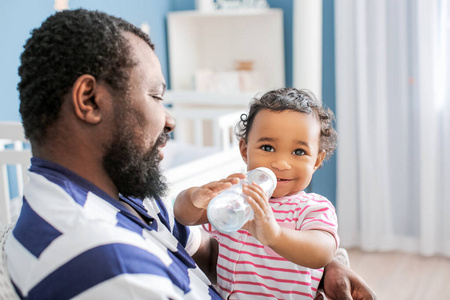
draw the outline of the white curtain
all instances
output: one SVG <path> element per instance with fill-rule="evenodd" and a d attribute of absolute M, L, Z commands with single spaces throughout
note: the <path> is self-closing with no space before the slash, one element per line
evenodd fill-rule
<path fill-rule="evenodd" d="M 320 101 L 322 98 L 322 22 L 323 8 L 322 1 L 314 0 L 293 0 L 293 59 L 293 86 L 300 89 L 309 89 Z"/>
<path fill-rule="evenodd" d="M 337 127 L 340 138 L 337 152 L 338 186 L 337 205 L 342 246 L 349 247 L 356 246 L 369 251 L 401 250 L 426 255 L 442 254 L 450 257 L 450 44 L 450 0 L 335 0 L 336 85 Z"/>

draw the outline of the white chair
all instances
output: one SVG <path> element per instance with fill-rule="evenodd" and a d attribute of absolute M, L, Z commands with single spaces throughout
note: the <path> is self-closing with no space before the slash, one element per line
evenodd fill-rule
<path fill-rule="evenodd" d="M 23 192 L 23 187 L 27 180 L 27 170 L 30 164 L 31 153 L 31 149 L 24 149 L 24 143 L 28 142 L 24 135 L 22 124 L 19 122 L 0 122 L 0 224 L 6 225 L 10 224 L 15 216 L 10 209 L 15 208 L 16 212 L 21 203 Z M 17 196 L 11 199 L 10 188 L 9 188 L 11 182 L 17 184 Z M 10 169 L 8 173 L 8 165 Z"/>
<path fill-rule="evenodd" d="M 0 230 L 0 300 L 12 300 L 19 299 L 11 282 L 8 271 L 6 267 L 6 257 L 4 247 L 7 235 L 13 228 L 14 224 L 12 223 L 7 226 L 3 226 Z"/>

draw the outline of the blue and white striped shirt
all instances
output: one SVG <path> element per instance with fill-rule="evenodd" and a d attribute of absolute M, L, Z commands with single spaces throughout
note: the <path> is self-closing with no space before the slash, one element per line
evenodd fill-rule
<path fill-rule="evenodd" d="M 196 265 L 186 250 L 191 247 L 191 252 L 195 252 L 199 244 L 198 235 L 174 220 L 171 210 L 167 210 L 164 204 L 160 199 L 144 201 L 130 198 L 121 198 L 140 212 L 143 217 L 149 221 L 150 225 L 145 224 L 127 210 L 124 206 L 91 183 L 59 165 L 37 158 L 32 158 L 32 165 L 29 172 L 30 180 L 24 190 L 23 207 L 16 225 L 6 242 L 7 265 L 16 291 L 25 299 L 221 299 L 218 295 L 205 275 Z"/>

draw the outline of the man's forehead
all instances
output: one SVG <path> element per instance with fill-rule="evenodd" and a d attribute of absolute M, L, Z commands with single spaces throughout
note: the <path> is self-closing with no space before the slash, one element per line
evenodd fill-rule
<path fill-rule="evenodd" d="M 162 74 L 161 69 L 160 63 L 158 58 L 153 50 L 147 42 L 138 36 L 133 33 L 129 32 L 122 32 L 123 35 L 128 41 L 130 49 L 130 53 L 137 64 L 135 68 L 141 69 L 141 75 L 146 78 L 139 78 L 147 81 L 147 83 L 152 89 L 164 92 L 166 88 L 165 80 Z"/>
<path fill-rule="evenodd" d="M 140 51 L 149 51 L 153 53 L 154 52 L 153 50 L 147 42 L 140 37 L 133 33 L 128 31 L 124 31 L 123 30 L 122 35 L 127 41 L 128 42 L 131 53 L 135 56 L 137 56 Z"/>

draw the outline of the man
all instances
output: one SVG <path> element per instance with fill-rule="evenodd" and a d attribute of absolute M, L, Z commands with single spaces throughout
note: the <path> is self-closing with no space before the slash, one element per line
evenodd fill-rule
<path fill-rule="evenodd" d="M 167 187 L 158 165 L 163 156 L 161 151 L 175 125 L 162 103 L 165 83 L 153 45 L 147 36 L 134 26 L 121 19 L 97 11 L 75 10 L 57 13 L 32 32 L 21 57 L 19 92 L 21 101 L 20 108 L 25 132 L 31 143 L 33 155 L 29 183 L 24 190 L 24 205 L 16 225 L 6 244 L 7 262 L 13 284 L 20 297 L 30 299 L 176 299 L 218 299 L 219 297 L 205 273 L 211 278 L 215 278 L 216 243 L 208 237 L 175 222 L 170 211 L 160 199 Z M 326 270 L 324 281 L 325 292 L 342 300 L 344 293 L 358 295 L 355 299 L 362 299 L 371 294 L 370 289 L 350 270 L 335 260 Z"/>

